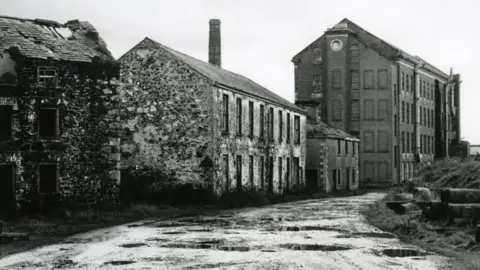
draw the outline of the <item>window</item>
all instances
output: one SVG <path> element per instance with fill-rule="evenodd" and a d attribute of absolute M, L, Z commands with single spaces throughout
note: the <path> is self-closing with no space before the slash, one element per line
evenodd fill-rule
<path fill-rule="evenodd" d="M 0 106 L 0 141 L 3 141 L 10 140 L 12 136 L 12 117 L 13 113 L 12 108 L 11 106 Z"/>
<path fill-rule="evenodd" d="M 347 186 L 350 182 L 350 170 L 348 167 L 346 170 L 346 180 Z"/>
<path fill-rule="evenodd" d="M 402 149 L 402 153 L 403 153 L 407 152 L 405 151 L 406 147 L 405 140 L 405 133 L 403 130 L 401 133 L 401 139 Z M 408 136 L 408 133 L 407 134 Z"/>
<path fill-rule="evenodd" d="M 300 167 L 299 158 L 297 157 L 293 157 L 293 165 L 294 181 L 295 185 L 299 185 L 300 183 Z"/>
<path fill-rule="evenodd" d="M 279 122 L 279 141 L 280 143 L 283 139 L 283 115 L 282 111 L 280 111 L 278 112 Z"/>
<path fill-rule="evenodd" d="M 332 103 L 332 111 L 333 109 L 332 116 L 332 120 L 337 121 L 341 121 L 342 119 L 342 104 L 340 100 L 333 100 Z"/>
<path fill-rule="evenodd" d="M 414 124 L 415 122 L 415 109 L 414 104 L 411 104 L 411 123 Z"/>
<path fill-rule="evenodd" d="M 405 89 L 405 76 L 404 72 L 401 72 L 401 90 L 404 91 Z"/>
<path fill-rule="evenodd" d="M 356 147 L 356 142 L 352 142 L 352 155 L 355 156 L 356 154 L 356 149 L 357 145 Z"/>
<path fill-rule="evenodd" d="M 241 135 L 242 133 L 242 100 L 241 98 L 237 98 L 236 100 L 237 112 L 237 135 Z"/>
<path fill-rule="evenodd" d="M 278 159 L 278 175 L 279 189 L 281 190 L 283 189 L 283 185 L 282 174 L 283 173 L 282 168 L 282 159 L 280 156 Z"/>
<path fill-rule="evenodd" d="M 260 104 L 260 133 L 259 137 L 262 138 L 264 137 L 264 133 L 265 129 L 264 124 L 265 117 L 264 106 L 263 104 Z"/>
<path fill-rule="evenodd" d="M 378 71 L 378 85 L 379 89 L 387 89 L 387 82 L 388 74 L 387 70 L 383 69 L 379 70 Z"/>
<path fill-rule="evenodd" d="M 341 140 L 337 140 L 337 154 L 340 155 L 341 155 Z"/>
<path fill-rule="evenodd" d="M 345 142 L 345 154 L 348 155 L 349 153 L 349 146 L 348 148 L 349 144 L 349 143 L 346 139 Z"/>
<path fill-rule="evenodd" d="M 405 122 L 405 103 L 406 102 L 402 101 L 401 106 L 401 121 L 404 122 Z"/>
<path fill-rule="evenodd" d="M 410 123 L 410 104 L 408 103 L 406 103 L 406 122 L 407 124 Z"/>
<path fill-rule="evenodd" d="M 222 128 L 224 133 L 228 133 L 229 131 L 229 98 L 227 94 L 223 94 L 222 105 L 223 105 L 222 110 L 223 117 L 222 118 Z"/>
<path fill-rule="evenodd" d="M 364 70 L 364 89 L 372 89 L 374 84 L 374 71 L 372 70 Z"/>
<path fill-rule="evenodd" d="M 365 181 L 368 183 L 374 181 L 374 163 L 371 161 L 365 161 L 364 164 L 364 171 Z"/>
<path fill-rule="evenodd" d="M 356 173 L 355 169 L 350 170 L 352 171 L 352 185 L 355 185 L 356 183 Z"/>
<path fill-rule="evenodd" d="M 389 163 L 384 161 L 380 161 L 379 163 L 378 161 L 378 179 L 384 181 L 388 178 L 388 171 L 389 171 L 388 167 Z"/>
<path fill-rule="evenodd" d="M 388 100 L 386 99 L 381 99 L 379 100 L 378 101 L 378 120 L 387 120 L 388 118 Z"/>
<path fill-rule="evenodd" d="M 398 156 L 398 149 L 399 149 L 398 145 L 395 145 L 394 148 L 394 167 L 397 167 L 398 159 L 399 161 Z"/>
<path fill-rule="evenodd" d="M 410 134 L 411 143 L 410 145 L 412 146 L 410 150 L 409 148 L 408 151 L 411 153 L 415 153 L 415 136 L 413 132 L 411 133 Z"/>
<path fill-rule="evenodd" d="M 317 47 L 313 49 L 313 62 L 314 64 L 318 64 L 322 62 L 322 52 L 321 48 Z"/>
<path fill-rule="evenodd" d="M 269 136 L 270 140 L 273 140 L 274 138 L 274 111 L 273 107 L 270 107 L 269 112 Z"/>
<path fill-rule="evenodd" d="M 359 60 L 359 49 L 357 44 L 353 44 L 350 46 L 350 50 L 351 62 L 358 62 Z"/>
<path fill-rule="evenodd" d="M 38 83 L 43 84 L 56 84 L 57 82 L 57 73 L 55 68 L 45 67 L 38 67 L 37 73 L 37 79 Z"/>
<path fill-rule="evenodd" d="M 394 93 L 394 105 L 396 106 L 398 103 L 398 92 L 397 85 L 395 84 L 393 85 Z"/>
<path fill-rule="evenodd" d="M 321 92 L 322 88 L 322 76 L 320 75 L 314 75 L 313 78 L 313 91 L 314 93 L 318 93 Z"/>
<path fill-rule="evenodd" d="M 341 170 L 339 169 L 336 170 L 337 174 L 337 186 L 340 186 L 341 184 Z"/>
<path fill-rule="evenodd" d="M 253 101 L 249 101 L 249 125 L 250 123 L 249 130 L 249 136 L 252 137 L 254 136 L 254 105 Z"/>
<path fill-rule="evenodd" d="M 408 92 L 410 89 L 410 75 L 406 74 L 406 91 Z"/>
<path fill-rule="evenodd" d="M 290 173 L 291 175 L 290 171 L 291 169 L 290 158 L 287 158 L 286 161 L 286 186 L 287 190 L 288 190 L 290 186 L 289 182 L 290 184 Z"/>
<path fill-rule="evenodd" d="M 395 114 L 394 117 L 394 136 L 397 136 L 398 132 L 398 115 Z"/>
<path fill-rule="evenodd" d="M 389 146 L 388 132 L 386 131 L 378 131 L 378 152 L 389 152 L 389 149 L 388 144 Z"/>
<path fill-rule="evenodd" d="M 406 152 L 404 149 L 404 152 L 409 153 L 411 152 L 410 143 L 410 133 L 408 132 L 406 132 Z"/>
<path fill-rule="evenodd" d="M 42 108 L 39 112 L 39 117 L 38 132 L 40 137 L 43 138 L 53 138 L 58 136 L 58 110 L 55 108 Z"/>
<path fill-rule="evenodd" d="M 228 154 L 224 154 L 223 157 L 224 175 L 224 179 L 225 187 L 227 191 L 230 189 L 230 185 L 229 170 L 229 158 Z"/>
<path fill-rule="evenodd" d="M 294 121 L 295 137 L 295 143 L 299 144 L 300 142 L 300 117 L 298 116 L 294 116 Z"/>
<path fill-rule="evenodd" d="M 242 189 L 242 156 L 238 155 L 237 157 L 236 164 L 236 178 L 237 190 L 239 193 Z"/>
<path fill-rule="evenodd" d="M 359 121 L 360 119 L 360 104 L 359 100 L 352 100 L 351 103 L 352 112 L 351 116 L 351 120 L 354 121 Z"/>
<path fill-rule="evenodd" d="M 265 160 L 264 156 L 261 156 L 260 158 L 260 162 L 259 166 L 260 170 L 260 176 L 261 188 L 264 189 L 265 187 Z"/>
<path fill-rule="evenodd" d="M 249 157 L 249 179 L 250 187 L 253 188 L 254 188 L 254 158 L 251 154 Z"/>
<path fill-rule="evenodd" d="M 357 70 L 354 70 L 350 71 L 350 78 L 351 82 L 350 87 L 352 90 L 356 90 L 359 89 L 359 71 Z"/>
<path fill-rule="evenodd" d="M 424 153 L 423 149 L 424 151 L 424 138 L 423 134 L 420 134 L 420 147 L 421 145 L 420 149 L 420 153 L 422 154 Z"/>
<path fill-rule="evenodd" d="M 287 113 L 287 125 L 286 138 L 286 142 L 289 143 L 290 141 L 291 126 L 290 125 L 290 113 Z"/>
<path fill-rule="evenodd" d="M 427 114 L 426 116 L 427 109 L 425 108 L 423 108 L 423 118 L 424 122 L 423 125 L 426 126 L 427 126 Z"/>
<path fill-rule="evenodd" d="M 419 107 L 420 111 L 419 109 L 420 113 L 419 111 L 420 121 L 420 125 L 423 125 L 423 120 L 422 116 L 423 108 L 421 106 Z"/>
<path fill-rule="evenodd" d="M 43 194 L 48 193 L 56 193 L 58 190 L 58 182 L 57 165 L 55 164 L 40 164 L 38 170 L 39 184 L 38 182 L 39 193 Z"/>
<path fill-rule="evenodd" d="M 364 120 L 374 120 L 374 101 L 372 100 L 364 100 Z"/>
<path fill-rule="evenodd" d="M 365 131 L 364 134 L 364 152 L 374 152 L 374 132 L 370 131 Z"/>
<path fill-rule="evenodd" d="M 335 89 L 341 89 L 342 85 L 342 77 L 341 70 L 333 70 L 332 73 L 332 88 Z"/>

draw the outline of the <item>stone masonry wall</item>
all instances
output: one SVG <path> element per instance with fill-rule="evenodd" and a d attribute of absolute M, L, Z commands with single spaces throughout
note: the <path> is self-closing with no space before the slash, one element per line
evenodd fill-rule
<path fill-rule="evenodd" d="M 9 90 L 5 87 L 0 88 L 0 96 L 8 96 L 16 102 L 13 113 L 13 138 L 0 144 L 0 163 L 15 163 L 15 180 L 16 198 L 18 202 L 29 201 L 51 195 L 61 201 L 67 200 L 76 203 L 92 203 L 116 199 L 117 195 L 118 173 L 114 173 L 118 165 L 118 151 L 110 146 L 115 143 L 115 134 L 109 132 L 116 119 L 113 115 L 107 115 L 108 111 L 113 105 L 110 99 L 116 86 L 109 83 L 108 78 L 115 74 L 115 67 L 109 67 L 113 70 L 106 73 L 107 68 L 99 65 L 50 62 L 25 59 L 16 56 L 16 66 L 18 85 Z M 50 139 L 41 139 L 38 135 L 38 112 L 41 107 L 57 108 L 58 112 L 58 137 Z M 57 164 L 58 190 L 55 194 L 39 194 L 38 179 L 38 164 L 49 163 Z M 37 84 L 37 66 L 48 66 L 57 68 L 58 85 L 41 86 Z"/>
<path fill-rule="evenodd" d="M 144 40 L 120 59 L 122 84 L 117 97 L 121 105 L 119 111 L 124 131 L 121 144 L 122 160 L 122 169 L 128 170 L 131 174 L 144 175 L 162 175 L 166 181 L 158 184 L 181 184 L 190 183 L 196 186 L 210 186 L 213 178 L 209 174 L 209 169 L 212 165 L 209 144 L 212 138 L 210 110 L 212 100 L 211 83 L 188 66 L 179 61 L 166 51 L 155 46 L 148 40 Z"/>

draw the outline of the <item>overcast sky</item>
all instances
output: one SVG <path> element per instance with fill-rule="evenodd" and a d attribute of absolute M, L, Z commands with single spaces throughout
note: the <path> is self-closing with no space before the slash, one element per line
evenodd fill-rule
<path fill-rule="evenodd" d="M 62 23 L 72 19 L 86 20 L 94 25 L 117 58 L 147 36 L 167 46 L 208 62 L 208 21 L 212 18 L 221 19 L 222 51 L 222 67 L 248 77 L 289 100 L 294 102 L 294 80 L 293 65 L 290 61 L 293 56 L 323 34 L 325 30 L 346 17 L 370 32 L 413 55 L 418 55 L 447 73 L 451 67 L 462 76 L 461 110 L 462 118 L 462 136 L 473 144 L 480 144 L 480 94 L 474 80 L 480 78 L 480 31 L 478 27 L 480 4 L 475 0 L 415 0 L 391 1 L 381 0 L 365 1 L 353 0 L 349 1 L 301 0 L 292 1 L 282 0 L 142 0 L 131 1 L 118 0 L 0 0 L 1 15 L 29 18 L 39 18 L 55 20 Z"/>

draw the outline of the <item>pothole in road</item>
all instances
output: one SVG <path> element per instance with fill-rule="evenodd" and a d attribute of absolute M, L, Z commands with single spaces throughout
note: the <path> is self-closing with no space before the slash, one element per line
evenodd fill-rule
<path fill-rule="evenodd" d="M 392 257 L 416 257 L 430 255 L 431 253 L 415 249 L 385 249 L 381 252 L 387 256 Z"/>
<path fill-rule="evenodd" d="M 390 233 L 382 232 L 368 232 L 366 233 L 360 233 L 348 234 L 344 234 L 336 236 L 336 238 L 359 238 L 366 237 L 377 238 L 381 238 L 392 239 L 397 238 L 396 235 Z"/>
<path fill-rule="evenodd" d="M 323 226 L 282 226 L 284 227 L 272 228 L 266 230 L 269 231 L 329 231 L 344 232 L 348 232 L 348 231 L 343 229 L 331 227 Z"/>
<path fill-rule="evenodd" d="M 284 244 L 279 246 L 281 247 L 281 248 L 293 250 L 306 251 L 338 251 L 349 250 L 353 248 L 347 246 L 333 245 L 327 245 L 307 244 Z"/>
<path fill-rule="evenodd" d="M 178 227 L 180 227 L 186 225 L 181 223 L 175 222 L 169 222 L 167 223 L 160 223 L 155 226 L 155 227 L 160 228 Z"/>
<path fill-rule="evenodd" d="M 109 261 L 104 263 L 104 265 L 112 265 L 116 266 L 121 265 L 126 265 L 135 263 L 137 261 L 125 260 L 120 260 L 118 261 Z"/>
<path fill-rule="evenodd" d="M 189 218 L 181 220 L 183 222 L 193 223 L 202 224 L 217 225 L 226 226 L 230 225 L 230 221 L 224 219 L 220 219 L 216 218 L 211 219 L 205 218 L 207 219 L 197 218 Z"/>
<path fill-rule="evenodd" d="M 188 232 L 182 231 L 165 231 L 167 232 L 162 232 L 162 234 L 173 235 L 181 234 L 185 234 Z"/>
<path fill-rule="evenodd" d="M 71 268 L 76 266 L 77 264 L 77 263 L 71 260 L 67 259 L 65 260 L 60 260 L 55 262 L 53 268 L 56 269 Z"/>
<path fill-rule="evenodd" d="M 132 248 L 139 247 L 147 245 L 143 243 L 127 243 L 129 244 L 124 244 L 120 245 L 120 247 L 127 248 Z"/>
<path fill-rule="evenodd" d="M 196 229 L 192 228 L 193 229 L 187 229 L 188 232 L 213 232 L 213 229 L 204 228 L 200 228 Z"/>

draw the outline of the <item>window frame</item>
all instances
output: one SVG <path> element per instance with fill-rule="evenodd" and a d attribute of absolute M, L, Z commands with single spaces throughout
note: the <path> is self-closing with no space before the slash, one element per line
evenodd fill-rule
<path fill-rule="evenodd" d="M 249 101 L 249 135 L 250 137 L 254 137 L 254 105 L 253 101 Z"/>
<path fill-rule="evenodd" d="M 222 133 L 225 134 L 229 134 L 229 95 L 224 93 L 222 96 Z"/>
<path fill-rule="evenodd" d="M 243 106 L 242 98 L 238 97 L 236 99 L 236 134 L 237 136 L 241 136 L 242 134 L 242 121 L 243 115 L 242 104 Z"/>
<path fill-rule="evenodd" d="M 38 194 L 42 195 L 51 194 L 58 194 L 60 191 L 59 167 L 59 163 L 55 162 L 42 162 L 37 164 L 37 190 Z M 56 173 L 55 180 L 55 191 L 53 192 L 42 192 L 41 187 L 41 167 L 43 166 L 55 166 L 55 175 Z"/>
<path fill-rule="evenodd" d="M 294 137 L 295 144 L 300 144 L 301 141 L 300 136 L 300 116 L 296 115 L 294 115 L 294 128 L 295 134 L 294 132 L 295 139 Z"/>
<path fill-rule="evenodd" d="M 36 77 L 37 84 L 44 86 L 53 85 L 57 85 L 58 83 L 58 73 L 57 68 L 50 66 L 43 66 L 43 65 L 37 67 L 37 79 Z M 51 75 L 41 74 L 43 70 L 43 72 L 53 71 L 55 75 Z M 47 80 L 51 79 L 52 81 L 50 82 Z M 42 79 L 46 81 L 41 81 Z"/>
<path fill-rule="evenodd" d="M 374 89 L 375 81 L 374 75 L 375 73 L 373 69 L 366 69 L 364 70 L 363 83 L 363 89 L 367 90 L 371 90 Z M 371 75 L 371 85 L 369 84 L 367 84 L 367 76 L 370 75 Z"/>
<path fill-rule="evenodd" d="M 38 109 L 37 122 L 37 134 L 39 139 L 47 140 L 52 139 L 58 139 L 60 136 L 60 125 L 59 108 L 57 107 L 42 107 Z M 55 135 L 51 136 L 46 136 L 41 134 L 41 121 L 42 123 L 41 116 L 41 112 L 44 111 L 54 111 L 55 113 Z"/>

